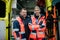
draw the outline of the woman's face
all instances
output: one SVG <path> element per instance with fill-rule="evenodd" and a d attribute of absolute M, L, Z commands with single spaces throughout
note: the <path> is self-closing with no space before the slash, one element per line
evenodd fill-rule
<path fill-rule="evenodd" d="M 34 12 L 36 15 L 37 17 L 40 13 L 40 8 L 39 7 L 35 7 Z"/>

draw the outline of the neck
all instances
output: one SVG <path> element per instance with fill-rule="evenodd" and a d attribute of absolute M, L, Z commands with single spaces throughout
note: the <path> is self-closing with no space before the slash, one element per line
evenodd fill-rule
<path fill-rule="evenodd" d="M 20 15 L 21 18 L 23 19 L 27 18 Z"/>
<path fill-rule="evenodd" d="M 40 13 L 39 15 L 35 15 L 35 19 L 36 17 L 37 19 L 41 17 Z"/>
<path fill-rule="evenodd" d="M 35 16 L 41 16 L 39 15 L 41 14 L 37 15 Z"/>
<path fill-rule="evenodd" d="M 25 16 L 24 19 L 26 18 Z"/>

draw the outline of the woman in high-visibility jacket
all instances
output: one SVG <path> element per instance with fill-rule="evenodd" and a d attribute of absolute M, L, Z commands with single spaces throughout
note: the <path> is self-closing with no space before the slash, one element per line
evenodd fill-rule
<path fill-rule="evenodd" d="M 29 40 L 45 40 L 46 35 L 45 37 L 46 25 L 45 16 L 41 15 L 40 12 L 41 11 L 37 5 L 34 10 L 34 12 L 35 14 L 31 16 L 31 20 L 28 25 L 31 33 L 30 32 Z"/>
<path fill-rule="evenodd" d="M 27 15 L 27 10 L 24 8 L 22 8 L 20 12 L 20 14 L 16 19 L 13 24 L 13 32 L 12 32 L 15 40 L 28 40 L 29 31 L 28 27 L 28 23 L 29 17 Z"/>

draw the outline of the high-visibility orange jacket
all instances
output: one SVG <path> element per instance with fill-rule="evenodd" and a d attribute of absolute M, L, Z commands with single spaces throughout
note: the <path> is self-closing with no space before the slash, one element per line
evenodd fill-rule
<path fill-rule="evenodd" d="M 17 21 L 18 21 L 20 26 L 20 30 L 19 35 L 20 35 L 19 40 L 25 40 L 27 39 L 22 37 L 25 36 L 25 32 L 24 23 L 23 23 L 21 18 L 19 17 L 17 17 Z M 18 31 L 18 29 L 14 29 L 13 33 L 15 40 L 17 37 L 15 31 Z"/>
<path fill-rule="evenodd" d="M 29 23 L 28 25 L 31 32 L 29 38 L 35 39 L 38 38 L 45 38 L 45 34 L 46 26 L 45 16 L 41 16 L 38 20 L 38 23 L 36 23 L 37 20 L 34 15 L 32 16 L 31 17 L 32 23 Z"/>

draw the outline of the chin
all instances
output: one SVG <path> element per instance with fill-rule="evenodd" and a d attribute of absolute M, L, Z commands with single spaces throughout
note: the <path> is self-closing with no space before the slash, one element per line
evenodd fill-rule
<path fill-rule="evenodd" d="M 39 16 L 39 14 L 36 14 L 36 16 Z"/>
<path fill-rule="evenodd" d="M 25 15 L 24 18 L 26 17 Z"/>

